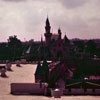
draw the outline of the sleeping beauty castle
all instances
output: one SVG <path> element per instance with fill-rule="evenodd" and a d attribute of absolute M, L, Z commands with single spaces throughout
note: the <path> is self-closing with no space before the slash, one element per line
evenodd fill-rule
<path fill-rule="evenodd" d="M 48 16 L 46 20 L 45 31 L 44 35 L 45 37 L 45 42 L 44 46 L 41 39 L 41 45 L 39 49 L 39 55 L 41 55 L 41 57 L 46 56 L 44 57 L 49 59 L 52 58 L 50 59 L 58 58 L 58 59 L 62 58 L 66 56 L 69 56 L 69 52 L 71 48 L 70 44 L 71 46 L 71 44 L 69 40 L 66 35 L 65 35 L 63 39 L 62 38 L 62 33 L 60 28 L 58 29 L 58 33 L 56 34 L 54 34 L 50 32 L 51 27 L 50 24 Z"/>
<path fill-rule="evenodd" d="M 72 68 L 68 67 L 70 66 L 65 66 L 67 65 L 65 61 L 61 61 L 64 57 L 68 57 L 70 56 L 69 53 L 71 48 L 69 39 L 68 39 L 65 34 L 65 36 L 63 40 L 62 37 L 62 33 L 60 27 L 58 30 L 58 34 L 54 34 L 50 32 L 51 27 L 50 24 L 48 17 L 47 17 L 46 21 L 45 32 L 44 34 L 45 38 L 45 43 L 43 44 L 41 40 L 41 45 L 39 49 L 39 54 L 42 58 L 44 56 L 45 58 L 42 65 L 41 65 L 39 61 L 37 67 L 35 74 L 35 81 L 36 83 L 41 82 L 45 82 L 49 83 L 50 87 L 54 87 L 56 84 L 57 81 L 60 86 L 61 84 L 63 88 L 65 86 L 64 83 L 65 85 L 64 79 L 68 79 L 72 78 L 73 74 Z M 55 59 L 59 59 L 59 60 L 48 65 L 47 61 L 49 58 L 52 62 Z M 61 82 L 62 84 L 59 83 Z M 67 78 L 66 76 L 67 74 Z M 56 72 L 58 73 L 55 73 Z"/>
<path fill-rule="evenodd" d="M 62 33 L 60 28 L 59 28 L 57 33 L 53 33 L 49 30 L 51 30 L 50 21 L 49 23 L 49 18 L 47 17 L 45 24 L 45 32 L 44 34 L 45 40 L 44 42 L 41 36 L 41 42 L 38 43 L 34 42 L 31 46 L 30 44 L 29 49 L 26 50 L 29 51 L 25 54 L 27 55 L 25 55 L 28 60 L 35 60 L 33 59 L 40 60 L 46 59 L 49 60 L 58 60 L 68 58 L 74 56 L 75 53 L 77 48 L 75 45 L 73 45 L 72 41 L 71 41 L 67 38 L 66 33 L 63 39 L 62 37 Z"/>

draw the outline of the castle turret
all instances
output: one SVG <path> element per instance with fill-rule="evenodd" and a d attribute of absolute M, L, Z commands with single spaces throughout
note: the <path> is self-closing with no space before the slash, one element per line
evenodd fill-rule
<path fill-rule="evenodd" d="M 38 62 L 37 67 L 35 73 L 35 81 L 36 83 L 41 81 L 44 80 L 44 72 L 41 66 L 40 62 Z"/>
<path fill-rule="evenodd" d="M 60 27 L 58 30 L 58 37 L 56 47 L 56 53 L 58 58 L 59 58 L 63 56 L 63 45 L 61 37 L 62 33 Z"/>
<path fill-rule="evenodd" d="M 45 45 L 48 46 L 50 44 L 52 33 L 50 33 L 51 26 L 50 25 L 48 17 L 47 16 L 45 29 L 45 35 L 44 33 L 46 42 Z"/>
<path fill-rule="evenodd" d="M 45 31 L 46 33 L 50 33 L 51 26 L 50 25 L 48 17 L 47 16 L 46 22 Z"/>
<path fill-rule="evenodd" d="M 61 39 L 61 34 L 62 36 L 61 29 L 59 27 L 58 31 L 58 35 L 59 33 L 58 39 Z"/>

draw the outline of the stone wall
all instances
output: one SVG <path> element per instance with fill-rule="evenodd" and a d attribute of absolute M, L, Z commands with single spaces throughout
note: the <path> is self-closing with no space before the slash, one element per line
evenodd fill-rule
<path fill-rule="evenodd" d="M 45 88 L 45 83 L 39 84 L 41 83 L 11 83 L 11 94 L 38 94 L 36 95 L 40 94 L 38 95 L 44 95 L 45 94 L 46 86 Z"/>

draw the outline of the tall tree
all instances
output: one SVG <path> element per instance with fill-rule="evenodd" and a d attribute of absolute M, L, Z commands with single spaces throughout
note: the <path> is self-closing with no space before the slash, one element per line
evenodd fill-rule
<path fill-rule="evenodd" d="M 10 59 L 11 57 L 14 61 L 16 58 L 19 58 L 21 54 L 21 50 L 22 44 L 20 40 L 18 39 L 16 35 L 12 36 L 10 36 L 8 40 L 8 47 L 10 51 Z"/>

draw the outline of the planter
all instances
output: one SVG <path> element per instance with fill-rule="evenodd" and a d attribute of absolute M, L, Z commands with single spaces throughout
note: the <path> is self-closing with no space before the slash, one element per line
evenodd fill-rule
<path fill-rule="evenodd" d="M 61 97 L 63 94 L 63 89 L 59 89 L 55 88 L 57 89 L 51 89 L 51 96 L 54 96 L 56 98 L 61 98 Z"/>

